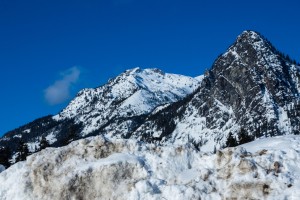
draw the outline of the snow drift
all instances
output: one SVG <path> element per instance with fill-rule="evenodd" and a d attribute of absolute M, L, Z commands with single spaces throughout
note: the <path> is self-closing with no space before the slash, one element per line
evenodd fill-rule
<path fill-rule="evenodd" d="M 68 146 L 57 148 L 48 148 L 28 157 L 26 161 L 15 164 L 0 174 L 0 199 L 46 199 L 160 199 L 273 199 L 300 199 L 300 151 L 296 150 L 300 147 L 300 136 L 281 136 L 260 140 L 235 148 L 227 148 L 214 154 L 208 154 L 199 152 L 189 145 L 181 146 L 159 146 L 152 144 L 147 144 L 133 140 L 109 140 L 98 136 L 72 142 Z"/>

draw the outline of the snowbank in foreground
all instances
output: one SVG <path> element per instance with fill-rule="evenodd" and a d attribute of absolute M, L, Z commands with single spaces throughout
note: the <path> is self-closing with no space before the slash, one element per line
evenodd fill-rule
<path fill-rule="evenodd" d="M 263 139 L 235 148 L 228 148 L 213 154 L 203 154 L 196 151 L 190 146 L 168 146 L 164 147 L 141 143 L 131 140 L 120 140 L 108 141 L 100 137 L 95 137 L 76 141 L 65 147 L 55 149 L 49 148 L 28 157 L 27 161 L 18 163 L 4 171 L 0 175 L 0 199 L 87 199 L 194 199 L 224 199 L 228 198 L 247 199 L 300 199 L 300 153 L 299 149 L 300 143 L 300 136 L 284 136 L 268 139 Z"/>

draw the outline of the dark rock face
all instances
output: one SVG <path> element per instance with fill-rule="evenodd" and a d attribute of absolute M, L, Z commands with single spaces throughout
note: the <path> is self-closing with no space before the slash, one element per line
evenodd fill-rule
<path fill-rule="evenodd" d="M 241 135 L 254 139 L 263 136 L 271 136 L 287 134 L 299 134 L 300 117 L 300 111 L 299 107 L 300 99 L 300 77 L 299 66 L 294 65 L 286 59 L 265 39 L 258 33 L 251 31 L 245 31 L 239 36 L 234 44 L 222 55 L 217 59 L 213 65 L 212 69 L 207 72 L 198 90 L 189 97 L 183 101 L 174 104 L 180 104 L 176 106 L 171 105 L 156 116 L 150 117 L 144 124 L 135 134 L 136 137 L 149 138 L 153 137 L 161 139 L 161 142 L 194 142 L 200 146 L 206 146 L 205 149 L 213 150 L 214 147 L 220 148 L 226 146 L 226 141 L 230 133 L 233 134 L 238 142 L 244 140 Z M 160 118 L 169 119 L 167 123 L 162 124 L 156 121 Z"/>
<path fill-rule="evenodd" d="M 128 138 L 135 138 L 142 141 L 160 143 L 193 143 L 197 149 L 205 151 L 213 151 L 229 144 L 239 144 L 253 140 L 258 137 L 288 134 L 300 134 L 300 67 L 277 51 L 263 36 L 253 31 L 244 31 L 224 54 L 217 58 L 210 70 L 205 73 L 204 77 L 200 83 L 185 77 L 171 76 L 156 69 L 146 70 L 135 69 L 127 71 L 109 82 L 105 85 L 95 89 L 86 89 L 80 92 L 76 98 L 58 115 L 45 117 L 6 134 L 0 141 L 0 146 L 10 148 L 11 153 L 16 153 L 17 146 L 21 139 L 28 143 L 40 142 L 43 136 L 52 140 L 51 146 L 62 146 L 71 141 L 84 137 L 101 134 L 107 137 Z M 199 84 L 196 90 L 195 84 Z"/>
<path fill-rule="evenodd" d="M 257 33 L 250 31 L 246 31 L 239 37 L 234 45 L 230 47 L 228 52 L 221 56 L 214 64 L 211 73 L 213 78 L 211 78 L 213 87 L 210 94 L 216 99 L 220 101 L 227 107 L 232 107 L 237 123 L 242 127 L 246 128 L 250 135 L 254 133 L 256 137 L 272 135 L 280 135 L 288 132 L 281 126 L 280 121 L 283 113 L 290 113 L 299 112 L 300 110 L 296 110 L 290 111 L 289 106 L 299 104 L 299 83 L 300 77 L 299 69 L 292 65 L 278 54 L 274 47 Z M 294 117 L 293 122 L 299 125 L 299 117 Z M 290 133 L 298 134 L 298 130 L 290 130 Z"/>
<path fill-rule="evenodd" d="M 294 127 L 292 124 L 299 124 L 300 120 L 299 115 L 300 110 L 296 110 L 291 107 L 299 104 L 299 95 L 300 89 L 299 85 L 300 77 L 299 69 L 280 56 L 276 49 L 259 34 L 252 31 L 246 31 L 239 37 L 234 45 L 222 56 L 215 62 L 211 71 L 214 78 L 212 85 L 215 85 L 212 89 L 211 95 L 227 107 L 232 107 L 232 109 L 238 124 L 256 137 L 274 135 L 280 135 L 288 133 L 299 134 L 299 130 L 287 130 L 286 126 Z M 296 117 L 291 118 L 288 116 L 296 112 Z M 282 122 L 287 119 L 286 123 Z"/>

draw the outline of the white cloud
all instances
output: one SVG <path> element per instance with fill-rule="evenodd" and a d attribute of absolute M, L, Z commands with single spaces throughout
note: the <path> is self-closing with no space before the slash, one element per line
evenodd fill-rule
<path fill-rule="evenodd" d="M 73 67 L 61 73 L 61 79 L 57 80 L 51 85 L 47 88 L 45 89 L 44 93 L 44 97 L 47 102 L 51 105 L 56 105 L 64 102 L 70 98 L 70 94 L 71 86 L 77 82 L 81 73 L 81 72 L 78 67 Z"/>

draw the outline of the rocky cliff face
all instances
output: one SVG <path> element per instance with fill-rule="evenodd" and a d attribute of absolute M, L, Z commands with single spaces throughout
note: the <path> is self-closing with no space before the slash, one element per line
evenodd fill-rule
<path fill-rule="evenodd" d="M 134 133 L 135 137 L 147 140 L 150 138 L 155 138 L 163 143 L 181 143 L 192 142 L 202 149 L 211 151 L 216 148 L 221 148 L 227 145 L 228 137 L 232 134 L 233 138 L 238 142 L 244 140 L 248 141 L 263 136 L 270 136 L 288 134 L 299 134 L 300 120 L 300 72 L 299 67 L 289 61 L 270 44 L 263 36 L 253 31 L 245 31 L 239 36 L 234 44 L 222 55 L 217 59 L 213 65 L 211 70 L 207 71 L 197 91 L 183 100 L 171 105 L 154 116 L 149 117 L 143 125 Z M 161 123 L 164 119 L 168 119 L 165 123 Z"/>
<path fill-rule="evenodd" d="M 203 76 L 195 78 L 165 73 L 157 69 L 150 69 L 142 70 L 138 68 L 126 71 L 103 86 L 95 89 L 83 89 L 77 96 L 64 110 L 57 115 L 42 118 L 8 133 L 0 141 L 0 146 L 9 147 L 14 156 L 12 160 L 13 163 L 24 142 L 29 146 L 29 151 L 33 152 L 40 149 L 40 142 L 46 140 L 50 146 L 63 146 L 76 139 L 96 135 L 103 135 L 108 138 L 132 138 L 153 143 L 180 145 L 190 143 L 202 151 L 213 151 L 227 146 L 231 146 L 250 141 L 263 136 L 270 136 L 300 133 L 300 67 L 279 52 L 262 36 L 258 33 L 253 31 L 245 31 L 239 36 L 231 47 L 215 61 L 211 69 Z"/>
<path fill-rule="evenodd" d="M 271 136 L 291 133 L 294 134 L 299 134 L 299 129 L 294 127 L 299 125 L 299 111 L 298 107 L 300 102 L 299 94 L 300 90 L 300 78 L 299 67 L 292 64 L 281 55 L 269 42 L 256 32 L 250 31 L 246 31 L 236 39 L 237 40 L 233 46 L 215 62 L 209 76 L 213 86 L 211 90 L 214 99 L 218 100 L 225 106 L 233 111 L 237 123 L 243 128 L 256 137 L 265 136 Z"/>

